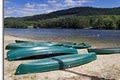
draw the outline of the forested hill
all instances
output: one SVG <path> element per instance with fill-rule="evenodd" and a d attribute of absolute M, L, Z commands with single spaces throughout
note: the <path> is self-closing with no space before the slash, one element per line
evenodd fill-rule
<path fill-rule="evenodd" d="M 112 8 L 102 8 L 86 7 L 77 7 L 68 9 L 64 10 L 61 10 L 53 12 L 46 14 L 42 14 L 30 16 L 22 17 L 8 17 L 4 19 L 4 26 L 7 28 L 69 28 L 86 29 L 90 28 L 99 29 L 120 29 L 120 7 Z"/>
<path fill-rule="evenodd" d="M 112 8 L 101 8 L 87 7 L 74 7 L 76 8 L 72 8 L 64 10 L 57 11 L 46 14 L 35 15 L 33 16 L 29 16 L 18 18 L 19 19 L 32 21 L 41 20 L 47 19 L 54 18 L 62 16 L 67 16 L 71 15 L 78 16 L 83 16 L 98 15 L 120 15 L 120 7 Z"/>

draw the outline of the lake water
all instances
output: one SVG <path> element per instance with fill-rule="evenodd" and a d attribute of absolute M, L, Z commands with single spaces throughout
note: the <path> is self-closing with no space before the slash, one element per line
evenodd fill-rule
<path fill-rule="evenodd" d="M 51 40 L 56 38 L 59 39 L 59 40 L 64 38 L 65 39 L 75 39 L 86 38 L 98 40 L 109 41 L 116 41 L 120 42 L 120 30 L 89 30 L 73 29 L 12 29 L 8 28 L 6 29 L 5 27 L 4 32 L 4 34 L 12 35 L 14 36 L 23 37 L 35 39 L 39 40 L 39 39 L 41 40 L 43 38 L 47 38 L 51 39 Z"/>

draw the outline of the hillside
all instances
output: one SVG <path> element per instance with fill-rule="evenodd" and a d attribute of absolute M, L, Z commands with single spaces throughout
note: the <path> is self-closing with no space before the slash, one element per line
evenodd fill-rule
<path fill-rule="evenodd" d="M 53 28 L 51 27 L 56 28 L 61 28 L 59 27 L 66 28 L 78 28 L 91 27 L 91 26 L 93 27 L 90 22 L 93 21 L 104 21 L 102 24 L 102 26 L 103 26 L 107 25 L 103 23 L 105 23 L 108 22 L 104 20 L 108 20 L 107 19 L 110 21 L 110 25 L 109 26 L 113 24 L 118 25 L 115 27 L 119 27 L 120 9 L 120 7 L 112 8 L 102 8 L 86 7 L 76 7 L 74 8 L 73 8 L 62 10 L 57 11 L 46 14 L 41 14 L 30 16 L 23 17 L 19 17 L 15 18 L 16 17 L 11 17 L 5 18 L 5 27 L 11 27 L 11 26 L 16 28 L 16 26 L 21 26 L 18 28 L 22 28 L 22 27 L 27 25 L 27 27 L 32 25 L 33 27 L 37 27 L 42 28 L 40 27 L 50 28 L 48 27 Z M 83 21 L 88 22 L 84 24 L 86 25 L 84 26 L 81 24 L 79 24 L 75 26 L 74 24 L 77 24 L 77 22 L 85 22 Z M 65 21 L 67 23 L 68 21 L 68 24 L 66 25 L 64 25 Z M 94 26 L 98 26 L 99 25 L 95 25 L 99 22 L 97 22 Z M 62 21 L 64 20 L 64 24 L 63 21 L 61 24 L 61 20 Z M 76 20 L 76 23 L 75 21 L 73 22 L 72 20 Z M 16 22 L 16 24 L 14 23 L 13 25 L 13 22 Z M 96 20 L 94 19 L 99 18 Z M 78 16 L 79 18 L 79 19 L 77 18 Z M 70 19 L 71 21 L 71 22 L 69 21 Z M 101 16 L 101 20 L 100 18 Z M 47 24 L 46 22 L 47 20 Z M 115 23 L 112 23 L 113 22 Z"/>
<path fill-rule="evenodd" d="M 67 15 L 67 16 L 70 15 L 79 16 L 83 16 L 98 15 L 120 15 L 120 7 L 114 8 L 101 8 L 87 7 L 74 7 L 76 8 L 72 8 L 64 10 L 57 11 L 46 14 L 41 14 L 37 15 L 29 16 L 19 18 L 17 19 L 30 20 L 34 21 L 37 20 L 42 20 L 47 19 L 54 18 Z"/>

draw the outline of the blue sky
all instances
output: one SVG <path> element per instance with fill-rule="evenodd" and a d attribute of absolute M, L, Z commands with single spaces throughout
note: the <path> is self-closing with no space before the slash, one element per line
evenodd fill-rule
<path fill-rule="evenodd" d="M 73 7 L 89 6 L 96 7 L 110 8 L 113 7 L 120 7 L 120 0 L 4 0 L 4 17 L 16 17 L 29 16 L 37 14 L 49 13 L 50 12 L 58 10 L 67 9 Z"/>

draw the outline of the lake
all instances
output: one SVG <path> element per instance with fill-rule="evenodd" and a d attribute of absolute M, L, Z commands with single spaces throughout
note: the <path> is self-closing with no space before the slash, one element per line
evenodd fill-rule
<path fill-rule="evenodd" d="M 119 43 L 120 43 L 120 30 L 90 30 L 74 29 L 17 29 L 5 28 L 4 30 L 4 34 L 9 35 L 17 36 L 19 37 L 23 37 L 35 39 L 37 40 L 46 39 L 46 38 L 50 40 L 56 39 L 60 40 L 65 39 L 76 39 L 85 38 L 97 40 L 107 41 L 111 42 L 115 42 L 115 41 Z"/>

